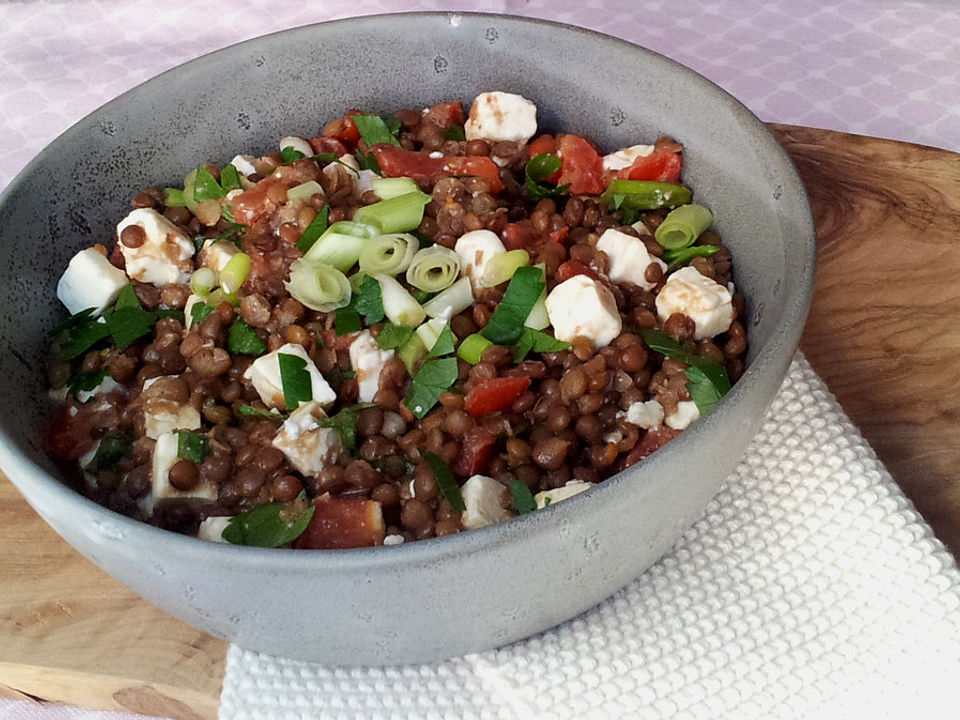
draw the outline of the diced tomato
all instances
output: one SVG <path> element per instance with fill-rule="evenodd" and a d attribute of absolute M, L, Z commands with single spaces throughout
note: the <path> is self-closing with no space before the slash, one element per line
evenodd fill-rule
<path fill-rule="evenodd" d="M 582 274 L 586 275 L 596 280 L 602 280 L 598 272 L 592 268 L 580 261 L 574 260 L 569 260 L 560 265 L 555 275 L 555 279 L 559 282 L 565 281 L 577 275 Z"/>
<path fill-rule="evenodd" d="M 360 133 L 352 117 L 354 115 L 363 113 L 357 110 L 349 110 L 343 117 L 333 120 L 326 125 L 323 132 L 323 136 L 329 138 L 334 138 L 344 143 L 347 147 L 351 149 L 355 148 L 360 139 Z"/>
<path fill-rule="evenodd" d="M 549 241 L 562 244 L 566 242 L 570 227 L 565 225 L 552 232 L 549 237 Z"/>
<path fill-rule="evenodd" d="M 559 135 L 558 140 L 558 149 L 557 153 L 562 159 L 561 173 L 557 183 L 561 185 L 570 184 L 569 191 L 572 194 L 601 194 L 605 188 L 604 184 L 602 158 L 593 147 L 585 138 L 574 135 Z"/>
<path fill-rule="evenodd" d="M 497 439 L 497 434 L 483 427 L 476 427 L 462 436 L 460 453 L 454 461 L 452 469 L 456 475 L 463 477 L 469 477 L 485 471 L 491 459 Z"/>
<path fill-rule="evenodd" d="M 330 137 L 317 137 L 309 139 L 309 142 L 315 154 L 326 153 L 332 153 L 338 157 L 350 152 L 346 145 L 339 139 Z"/>
<path fill-rule="evenodd" d="M 518 396 L 528 389 L 532 380 L 526 376 L 502 377 L 488 379 L 472 387 L 466 395 L 464 407 L 466 411 L 475 416 L 483 415 L 503 410 L 510 406 Z"/>
<path fill-rule="evenodd" d="M 556 140 L 552 135 L 544 134 L 529 143 L 527 147 L 527 157 L 531 158 L 537 155 L 547 153 L 551 154 L 556 152 Z"/>
<path fill-rule="evenodd" d="M 637 158 L 629 168 L 622 169 L 616 176 L 621 179 L 658 181 L 663 182 L 675 183 L 679 180 L 682 168 L 682 162 L 681 155 L 676 152 L 668 152 L 656 151 L 650 155 Z"/>
<path fill-rule="evenodd" d="M 231 203 L 231 211 L 236 222 L 248 226 L 253 225 L 260 217 L 276 208 L 276 204 L 268 198 L 268 190 L 274 185 L 286 183 L 275 173 L 259 181 L 253 187 L 234 198 Z"/>
<path fill-rule="evenodd" d="M 340 549 L 381 545 L 385 536 L 385 526 L 381 507 L 379 502 L 367 500 L 332 498 L 325 496 L 314 501 L 314 514 L 307 528 L 294 543 L 294 548 L 305 549 Z"/>
<path fill-rule="evenodd" d="M 91 438 L 91 425 L 86 414 L 80 413 L 72 415 L 68 412 L 68 408 L 64 407 L 50 426 L 48 434 L 48 444 L 52 452 L 58 457 L 68 460 L 75 460 L 81 457 L 93 447 L 94 442 Z"/>
<path fill-rule="evenodd" d="M 504 188 L 499 176 L 499 169 L 489 157 L 470 157 L 448 156 L 433 158 L 428 153 L 405 150 L 394 145 L 384 143 L 376 145 L 371 149 L 384 175 L 388 177 L 409 177 L 421 185 L 434 184 L 439 178 L 457 175 L 469 175 L 486 178 L 490 183 L 492 192 L 497 192 Z"/>
<path fill-rule="evenodd" d="M 433 106 L 423 116 L 422 121 L 436 125 L 446 130 L 455 125 L 463 125 L 465 121 L 465 116 L 462 104 L 458 101 L 453 102 L 441 103 Z"/>
<path fill-rule="evenodd" d="M 627 455 L 623 463 L 623 469 L 627 468 L 645 458 L 680 434 L 680 431 L 672 429 L 666 426 L 663 426 L 646 432 L 639 440 Z"/>
<path fill-rule="evenodd" d="M 515 223 L 508 223 L 505 227 L 501 234 L 502 241 L 504 246 L 507 250 L 524 249 L 528 249 L 532 246 L 534 238 L 534 234 L 532 223 L 528 220 Z"/>

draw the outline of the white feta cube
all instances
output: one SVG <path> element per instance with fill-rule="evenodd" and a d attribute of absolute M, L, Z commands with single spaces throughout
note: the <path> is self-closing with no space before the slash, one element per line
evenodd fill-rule
<path fill-rule="evenodd" d="M 484 527 L 504 521 L 512 517 L 512 513 L 503 506 L 505 495 L 507 490 L 505 486 L 491 477 L 480 475 L 473 475 L 461 488 L 461 492 L 466 508 L 462 516 L 462 526 L 467 529 L 474 529 Z"/>
<path fill-rule="evenodd" d="M 155 502 L 162 499 L 175 498 L 197 498 L 209 500 L 216 500 L 218 496 L 218 489 L 215 484 L 208 482 L 199 482 L 196 487 L 188 491 L 179 491 L 169 483 L 169 473 L 174 464 L 180 460 L 178 456 L 178 447 L 179 443 L 177 433 L 171 432 L 158 436 L 153 453 L 151 501 Z"/>
<path fill-rule="evenodd" d="M 239 248 L 232 242 L 221 240 L 210 239 L 204 243 L 203 247 L 197 258 L 199 264 L 212 270 L 218 274 L 223 270 L 233 257 L 240 252 Z"/>
<path fill-rule="evenodd" d="M 534 103 L 520 95 L 498 91 L 481 93 L 473 103 L 464 128 L 466 140 L 479 139 L 527 143 L 537 132 L 537 109 Z"/>
<path fill-rule="evenodd" d="M 658 265 L 664 274 L 667 269 L 667 264 L 654 256 L 650 255 L 644 242 L 640 239 L 627 234 L 613 228 L 609 228 L 600 236 L 596 248 L 606 253 L 610 260 L 610 266 L 608 276 L 613 280 L 620 282 L 629 282 L 639 286 L 646 290 L 651 290 L 656 284 L 647 280 L 645 275 L 647 267 L 652 263 Z"/>
<path fill-rule="evenodd" d="M 319 419 L 327 416 L 318 402 L 312 402 L 300 406 L 284 422 L 272 442 L 273 446 L 281 450 L 286 456 L 295 469 L 305 475 L 315 476 L 323 469 L 327 461 L 339 454 L 343 450 L 339 433 L 335 429 L 320 427 Z"/>
<path fill-rule="evenodd" d="M 394 350 L 382 350 L 368 329 L 360 332 L 350 345 L 349 354 L 351 365 L 355 371 L 359 389 L 359 402 L 372 402 L 379 388 L 379 378 L 386 364 L 394 355 Z"/>
<path fill-rule="evenodd" d="M 308 373 L 311 381 L 312 400 L 325 406 L 335 402 L 336 395 L 307 353 L 303 346 L 295 343 L 287 343 L 275 351 L 262 356 L 253 362 L 243 375 L 244 379 L 250 382 L 258 393 L 262 401 L 269 407 L 274 408 L 287 409 L 284 400 L 279 360 L 281 354 L 298 356 L 307 362 L 305 369 Z"/>
<path fill-rule="evenodd" d="M 467 232 L 458 239 L 454 249 L 460 259 L 463 274 L 470 278 L 471 284 L 474 289 L 485 287 L 485 276 L 487 265 L 494 256 L 507 252 L 499 237 L 492 231 L 483 229 Z"/>
<path fill-rule="evenodd" d="M 223 543 L 228 542 L 222 538 L 223 531 L 234 517 L 232 516 L 212 516 L 203 520 L 199 525 L 197 537 L 202 540 L 210 542 L 218 542 Z"/>
<path fill-rule="evenodd" d="M 201 428 L 201 415 L 192 405 L 178 403 L 168 400 L 151 398 L 144 402 L 144 412 L 145 432 L 148 437 L 156 439 L 165 434 L 178 430 L 195 430 Z"/>
<path fill-rule="evenodd" d="M 117 239 L 125 261 L 126 273 L 131 279 L 160 286 L 172 283 L 188 283 L 193 267 L 192 258 L 195 252 L 194 243 L 168 219 L 152 208 L 139 208 L 134 210 L 117 225 Z M 145 240 L 140 246 L 133 248 L 125 246 L 120 240 L 123 230 L 134 225 L 138 226 L 144 231 Z"/>
<path fill-rule="evenodd" d="M 695 401 L 681 401 L 674 412 L 666 416 L 664 422 L 669 427 L 676 430 L 682 430 L 688 427 L 694 421 L 701 416 Z"/>
<path fill-rule="evenodd" d="M 656 399 L 652 399 L 644 402 L 635 402 L 631 404 L 626 413 L 626 421 L 630 423 L 649 430 L 660 427 L 664 419 L 664 409 L 660 402 Z"/>
<path fill-rule="evenodd" d="M 104 394 L 116 390 L 124 390 L 124 386 L 118 383 L 107 374 L 96 387 L 91 390 L 79 390 L 76 395 L 78 401 L 84 403 L 97 395 Z"/>
<path fill-rule="evenodd" d="M 245 177 L 256 174 L 256 169 L 254 165 L 254 156 L 237 154 L 230 162 L 237 170 L 240 175 Z"/>
<path fill-rule="evenodd" d="M 314 152 L 308 141 L 296 136 L 286 136 L 280 140 L 279 147 L 281 151 L 286 148 L 290 148 L 301 153 L 303 156 L 308 158 L 314 156 Z"/>
<path fill-rule="evenodd" d="M 604 156 L 602 160 L 604 170 L 614 172 L 631 167 L 637 158 L 651 155 L 654 151 L 654 146 L 650 145 L 633 145 L 635 146 L 626 147 Z"/>
<path fill-rule="evenodd" d="M 95 314 L 101 313 L 115 302 L 119 293 L 129 282 L 125 272 L 111 264 L 105 255 L 96 248 L 91 247 L 80 251 L 72 257 L 57 286 L 57 297 L 72 315 L 84 310 L 92 308 Z"/>
<path fill-rule="evenodd" d="M 554 330 L 555 337 L 568 342 L 579 336 L 589 337 L 597 349 L 607 345 L 622 332 L 622 321 L 613 295 L 609 289 L 601 283 L 583 274 L 578 274 L 556 286 L 546 298 L 547 313 Z"/>
<path fill-rule="evenodd" d="M 573 480 L 566 483 L 563 487 L 548 490 L 537 493 L 534 497 L 537 504 L 537 508 L 540 509 L 572 497 L 593 487 L 594 483 Z"/>
<path fill-rule="evenodd" d="M 731 293 L 726 287 L 699 273 L 695 268 L 687 266 L 671 274 L 657 296 L 656 305 L 659 318 L 664 323 L 673 313 L 682 313 L 695 322 L 695 339 L 712 338 L 728 330 L 734 318 Z"/>

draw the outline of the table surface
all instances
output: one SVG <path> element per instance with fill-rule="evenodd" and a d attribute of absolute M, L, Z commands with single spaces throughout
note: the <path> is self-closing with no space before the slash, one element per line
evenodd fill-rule
<path fill-rule="evenodd" d="M 473 10 L 514 13 L 569 22 L 634 41 L 691 66 L 738 97 L 763 119 L 912 141 L 960 152 L 960 7 L 953 1 L 845 0 L 836 4 L 805 0 L 708 0 L 697 4 L 650 0 L 639 14 L 628 0 L 455 0 L 331 0 L 322 4 L 274 0 L 266 10 L 253 0 L 224 3 L 189 0 L 173 8 L 153 3 L 32 0 L 0 6 L 0 57 L 5 69 L 0 85 L 0 189 L 55 135 L 95 107 L 151 76 L 210 50 L 275 30 L 338 17 L 405 10 Z M 955 554 L 960 550 L 960 446 L 955 441 L 960 423 L 953 398 L 958 381 L 956 357 L 960 334 L 952 321 L 960 307 L 960 284 L 950 269 L 958 266 L 960 219 L 960 158 L 922 148 L 782 128 L 778 133 L 807 182 L 820 230 L 819 284 L 801 347 L 906 492 Z M 180 644 L 194 661 L 175 669 L 209 695 L 223 669 L 210 670 L 209 658 L 223 651 L 182 629 L 173 629 L 169 643 Z M 158 613 L 121 588 L 76 556 L 62 567 L 86 579 L 92 599 L 99 592 L 129 595 L 131 617 L 149 623 Z M 115 706 L 158 715 L 189 716 L 143 689 L 122 696 Z M 74 678 L 73 702 L 89 706 L 101 704 L 82 694 L 82 679 Z M 11 550 L 9 535 L 0 527 L 0 555 Z M 198 702 L 199 716 L 213 717 L 209 698 Z M 18 697 L 3 687 L 4 666 L 0 660 L 0 697 Z M 53 710 L 36 708 L 36 717 L 54 717 Z M 0 501 L 17 502 L 11 490 Z M 904 193 L 890 190 L 906 180 Z M 37 586 L 55 587 L 56 577 Z M 864 166 L 873 172 L 846 174 Z M 868 220 L 857 228 L 853 218 Z"/>

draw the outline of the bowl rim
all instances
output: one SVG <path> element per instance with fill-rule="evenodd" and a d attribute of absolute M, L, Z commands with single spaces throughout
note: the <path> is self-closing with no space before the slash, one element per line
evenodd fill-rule
<path fill-rule="evenodd" d="M 487 552 L 495 546 L 513 544 L 537 530 L 537 525 L 554 525 L 577 519 L 588 502 L 613 501 L 626 494 L 628 486 L 656 473 L 659 466 L 686 452 L 688 446 L 726 420 L 743 396 L 757 393 L 763 374 L 778 372 L 775 360 L 796 349 L 812 297 L 816 254 L 815 231 L 807 195 L 793 163 L 767 127 L 738 99 L 694 70 L 653 50 L 605 33 L 552 20 L 508 14 L 467 11 L 420 11 L 387 13 L 342 18 L 283 29 L 228 45 L 177 65 L 143 81 L 85 115 L 45 146 L 13 179 L 0 195 L 0 208 L 24 185 L 42 156 L 83 133 L 111 112 L 112 108 L 147 90 L 160 78 L 185 73 L 217 56 L 228 55 L 291 35 L 336 32 L 337 28 L 410 19 L 445 20 L 455 28 L 465 19 L 542 27 L 586 36 L 596 42 L 643 54 L 685 72 L 702 90 L 722 100 L 753 139 L 764 142 L 780 161 L 785 194 L 794 193 L 800 202 L 806 232 L 795 240 L 804 244 L 804 263 L 794 293 L 784 299 L 781 321 L 747 367 L 743 375 L 716 407 L 675 439 L 640 463 L 561 503 L 504 522 L 441 538 L 432 538 L 385 549 L 380 546 L 348 549 L 312 550 L 242 546 L 206 541 L 157 527 L 110 510 L 68 486 L 18 450 L 4 428 L 0 428 L 0 466 L 18 489 L 21 483 L 31 485 L 31 494 L 40 502 L 76 503 L 78 515 L 100 529 L 108 528 L 138 542 L 161 543 L 172 550 L 190 554 L 199 553 L 214 561 L 241 558 L 244 565 L 281 571 L 323 567 L 333 571 L 401 570 L 406 566 L 435 563 Z"/>

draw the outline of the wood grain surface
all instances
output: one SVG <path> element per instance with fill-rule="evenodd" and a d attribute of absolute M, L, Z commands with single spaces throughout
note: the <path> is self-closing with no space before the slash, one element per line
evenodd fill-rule
<path fill-rule="evenodd" d="M 818 230 L 819 262 L 814 300 L 801 348 L 919 510 L 956 555 L 960 547 L 960 351 L 960 156 L 931 148 L 807 128 L 772 126 L 775 134 L 793 158 L 810 195 Z M 118 709 L 183 720 L 213 719 L 216 715 L 227 646 L 164 614 L 91 565 L 50 530 L 0 473 L 0 697 L 60 701 L 93 708 Z"/>

